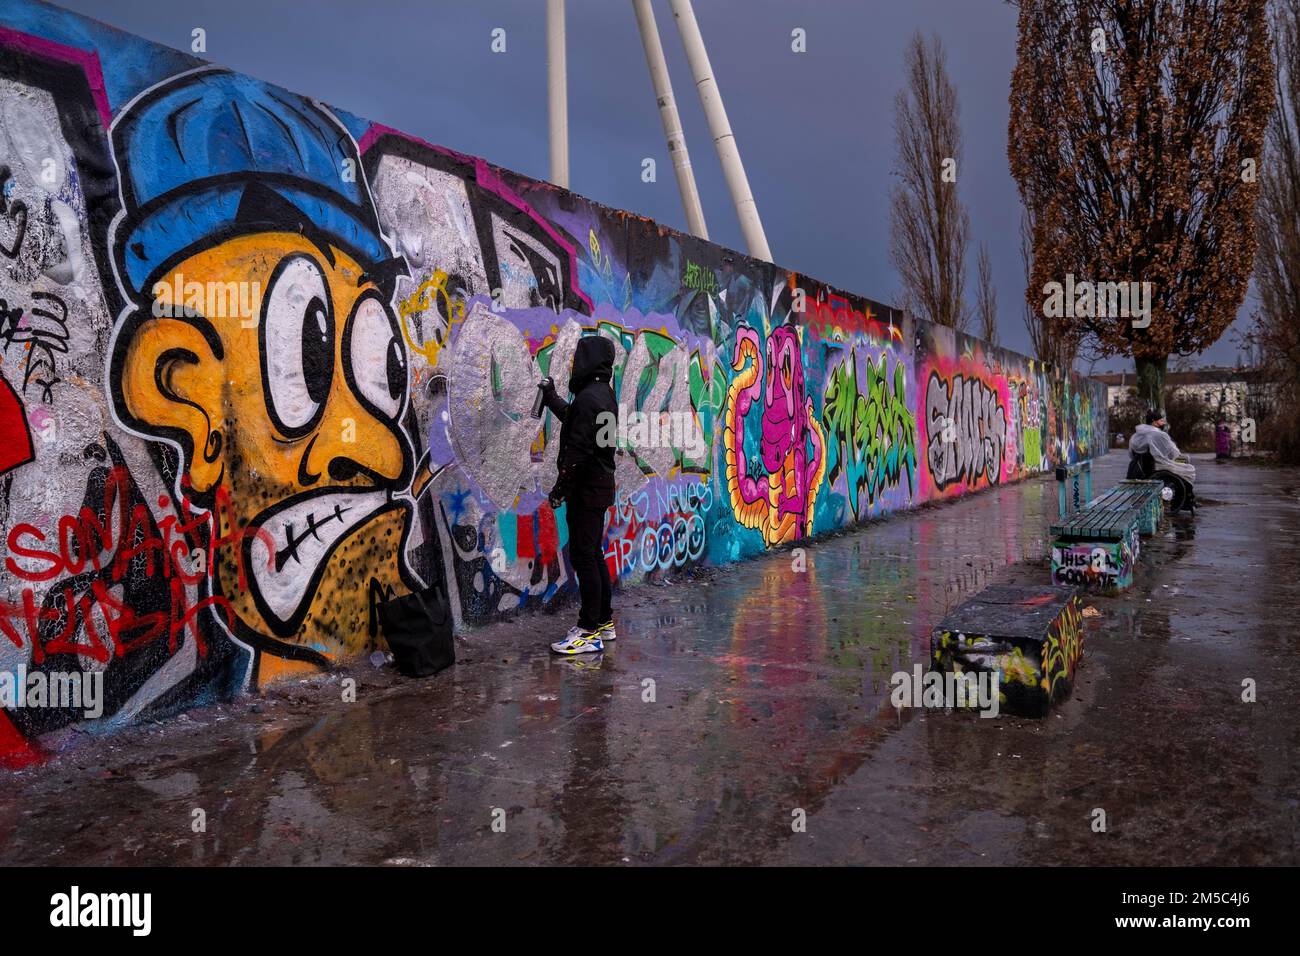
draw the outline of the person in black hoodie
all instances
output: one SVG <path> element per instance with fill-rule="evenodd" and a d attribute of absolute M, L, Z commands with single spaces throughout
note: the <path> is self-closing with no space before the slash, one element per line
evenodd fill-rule
<path fill-rule="evenodd" d="M 563 640 L 550 645 L 555 652 L 568 655 L 603 651 L 605 641 L 615 639 L 611 578 L 602 547 L 605 514 L 615 501 L 615 462 L 618 407 L 612 386 L 614 354 L 613 342 L 601 336 L 584 336 L 577 342 L 569 381 L 573 402 L 561 400 L 549 378 L 542 385 L 544 405 L 561 421 L 558 479 L 548 498 L 553 509 L 565 503 L 571 564 L 578 578 L 581 605 L 578 621 Z"/>

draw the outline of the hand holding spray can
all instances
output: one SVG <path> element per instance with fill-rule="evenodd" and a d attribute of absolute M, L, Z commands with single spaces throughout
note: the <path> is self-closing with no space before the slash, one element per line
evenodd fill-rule
<path fill-rule="evenodd" d="M 532 410 L 532 416 L 536 419 L 540 419 L 544 405 L 544 400 L 545 392 L 549 390 L 553 385 L 552 379 L 548 377 L 542 379 L 537 386 L 537 391 Z"/>

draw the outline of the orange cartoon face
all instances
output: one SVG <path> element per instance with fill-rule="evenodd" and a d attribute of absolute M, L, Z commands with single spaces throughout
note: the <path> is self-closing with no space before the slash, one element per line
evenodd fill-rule
<path fill-rule="evenodd" d="M 182 469 L 197 500 L 210 503 L 218 489 L 229 504 L 214 509 L 220 537 L 237 533 L 239 548 L 220 548 L 212 557 L 213 589 L 231 602 L 241 638 L 278 657 L 315 660 L 360 652 L 369 646 L 370 593 L 404 591 L 402 549 L 411 506 L 403 496 L 412 473 L 412 447 L 399 422 L 407 397 L 407 360 L 395 317 L 376 284 L 351 257 L 325 240 L 288 232 L 260 232 L 234 237 L 190 256 L 160 276 L 153 286 L 153 308 L 123 333 L 119 400 L 138 429 L 173 440 L 182 448 Z"/>

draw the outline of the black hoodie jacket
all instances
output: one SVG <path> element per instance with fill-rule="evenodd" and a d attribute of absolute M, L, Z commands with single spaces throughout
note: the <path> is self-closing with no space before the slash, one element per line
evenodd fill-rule
<path fill-rule="evenodd" d="M 574 397 L 572 402 L 565 402 L 552 390 L 545 395 L 545 405 L 562 423 L 559 440 L 558 477 L 550 496 L 591 508 L 605 509 L 614 504 L 617 403 L 612 387 L 614 348 L 613 342 L 602 336 L 584 336 L 577 342 L 570 379 L 570 390 Z"/>

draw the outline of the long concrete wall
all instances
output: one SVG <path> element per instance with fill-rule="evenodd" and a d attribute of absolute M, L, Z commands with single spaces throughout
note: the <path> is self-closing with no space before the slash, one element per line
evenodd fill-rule
<path fill-rule="evenodd" d="M 0 672 L 103 674 L 104 715 L 90 719 L 71 707 L 15 707 L 0 711 L 0 751 L 74 723 L 105 728 L 320 667 L 376 647 L 375 601 L 433 581 L 445 581 L 462 624 L 551 601 L 573 586 L 563 519 L 544 499 L 556 473 L 557 423 L 529 415 L 536 381 L 550 373 L 563 385 L 577 339 L 604 334 L 617 348 L 616 388 L 627 425 L 606 542 L 609 565 L 623 584 L 744 558 L 875 516 L 1025 477 L 1105 447 L 1105 392 L 1096 385 L 827 285 L 392 130 L 31 0 L 8 0 L 0 11 L 0 469 Z"/>

